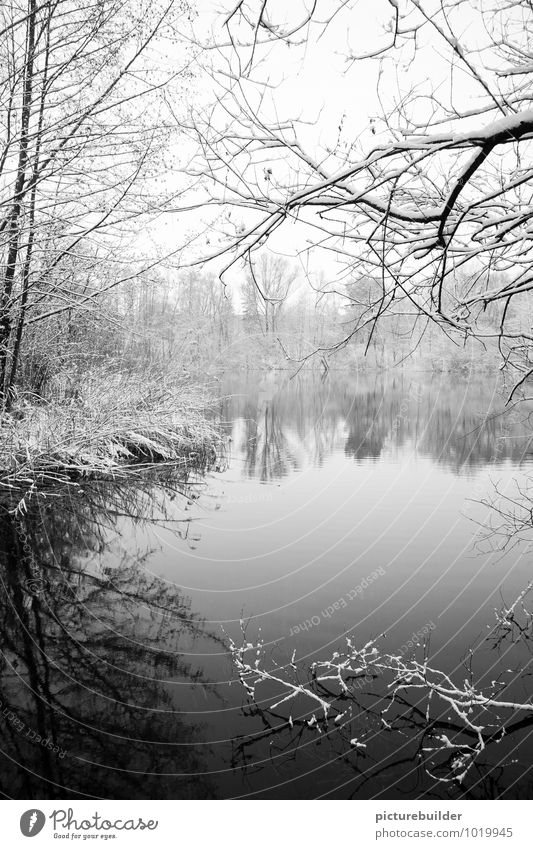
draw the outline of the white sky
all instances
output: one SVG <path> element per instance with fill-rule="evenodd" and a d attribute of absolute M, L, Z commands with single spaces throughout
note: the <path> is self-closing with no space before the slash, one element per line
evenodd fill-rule
<path fill-rule="evenodd" d="M 444 57 L 439 37 L 429 37 L 428 29 L 412 63 L 412 50 L 397 51 L 394 60 L 347 63 L 346 56 L 353 52 L 368 52 L 387 42 L 390 37 L 388 30 L 394 12 L 389 0 L 359 0 L 348 13 L 339 15 L 324 32 L 315 28 L 307 45 L 288 47 L 282 42 L 270 48 L 262 66 L 254 76 L 270 84 L 263 108 L 267 118 L 277 115 L 280 121 L 301 119 L 299 138 L 312 155 L 336 145 L 338 138 L 338 128 L 342 121 L 341 146 L 359 139 L 363 150 L 380 141 L 393 140 L 380 118 L 382 107 L 388 108 L 414 86 L 440 91 L 443 97 L 449 97 L 450 82 L 449 61 Z M 176 249 L 189 234 L 197 232 L 219 212 L 208 209 L 183 216 L 176 212 L 159 218 L 156 226 L 147 236 L 157 250 L 170 251 Z M 308 264 L 302 252 L 315 234 L 303 225 L 280 227 L 269 243 L 270 250 L 295 258 L 299 252 L 304 265 Z M 211 31 L 220 39 L 220 9 L 233 7 L 233 0 L 223 3 L 203 0 L 194 28 L 202 39 Z M 454 96 L 457 107 L 472 106 L 481 92 L 462 71 L 458 70 L 454 77 Z M 478 17 L 465 15 L 464 6 L 454 24 L 458 27 L 457 35 L 481 43 L 485 37 Z M 212 102 L 214 89 L 211 79 L 201 72 L 190 89 L 195 106 Z M 212 232 L 200 239 L 181 256 L 181 260 L 206 255 L 224 243 Z M 292 20 L 300 19 L 305 4 L 300 0 L 268 0 L 272 19 L 278 6 L 283 15 L 289 9 Z M 313 259 L 315 271 L 332 278 L 336 272 L 335 261 L 322 255 Z M 276 168 L 284 168 L 274 155 L 270 164 L 276 177 Z M 318 9 L 332 8 L 335 0 L 324 0 Z M 210 57 L 216 67 L 224 66 L 212 51 Z M 215 272 L 221 263 L 216 261 L 206 268 Z M 371 118 L 377 135 L 371 135 Z M 251 86 L 247 88 L 251 98 L 255 96 Z M 424 111 L 421 107 L 419 120 L 424 120 Z M 379 73 L 381 102 L 377 89 Z M 246 225 L 247 219 L 244 211 L 241 222 Z M 188 148 L 185 144 L 181 150 L 182 156 Z"/>

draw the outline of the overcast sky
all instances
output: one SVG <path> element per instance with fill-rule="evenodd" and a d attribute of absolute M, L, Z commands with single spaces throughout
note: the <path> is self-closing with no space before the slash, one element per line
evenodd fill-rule
<path fill-rule="evenodd" d="M 395 52 L 393 58 L 352 63 L 346 59 L 355 53 L 370 52 L 389 42 L 394 9 L 389 0 L 359 0 L 325 28 L 317 25 L 309 30 L 306 42 L 292 47 L 280 42 L 257 56 L 263 60 L 253 78 L 269 85 L 262 107 L 264 118 L 300 121 L 298 135 L 305 148 L 321 160 L 328 148 L 341 150 L 357 142 L 363 152 L 377 143 L 392 140 L 392 136 L 380 116 L 414 87 L 419 94 L 436 91 L 445 99 L 450 97 L 449 61 L 437 36 L 426 28 L 414 59 L 411 45 Z M 219 211 L 207 210 L 184 215 L 173 213 L 162 217 L 147 237 L 155 244 L 154 250 L 172 251 L 207 226 L 208 230 L 179 257 L 181 261 L 207 255 L 222 244 L 208 226 Z M 270 248 L 331 279 L 336 277 L 338 269 L 332 256 L 313 256 L 310 263 L 307 250 L 316 233 L 301 224 L 279 228 L 270 242 Z M 202 1 L 193 27 L 198 40 L 219 42 L 224 35 L 222 10 L 232 8 L 233 2 Z M 474 13 L 467 15 L 462 5 L 460 16 L 450 19 L 458 37 L 480 45 L 486 40 L 481 18 Z M 189 106 L 211 103 L 217 93 L 211 78 L 199 63 L 196 78 L 190 88 Z M 462 108 L 474 104 L 480 93 L 461 69 L 457 67 L 452 83 L 455 104 Z M 292 21 L 300 19 L 306 3 L 269 0 L 272 20 L 279 9 L 280 19 L 289 13 Z M 209 51 L 201 57 L 201 63 L 226 70 L 224 52 Z M 245 90 L 251 99 L 264 92 L 263 86 L 250 83 Z M 324 18 L 337 3 L 326 1 L 318 6 Z M 273 154 L 270 164 L 274 173 L 285 165 Z M 332 156 L 327 165 L 333 172 L 341 161 Z M 420 121 L 426 120 L 427 110 L 420 100 Z M 185 141 L 180 148 L 183 160 L 190 149 Z M 216 272 L 222 263 L 214 261 L 208 268 Z M 244 210 L 241 223 L 247 225 L 247 215 Z M 184 178 L 176 174 L 176 186 Z"/>

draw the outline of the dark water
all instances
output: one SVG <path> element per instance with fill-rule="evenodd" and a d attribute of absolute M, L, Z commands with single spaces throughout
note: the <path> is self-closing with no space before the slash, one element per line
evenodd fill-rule
<path fill-rule="evenodd" d="M 327 724 L 311 720 L 317 709 L 300 697 L 273 710 L 288 681 L 307 681 L 311 664 L 345 648 L 347 636 L 359 646 L 374 638 L 384 651 L 416 656 L 415 642 L 426 642 L 432 666 L 460 683 L 471 674 L 481 687 L 500 680 L 500 699 L 527 704 L 532 696 L 529 594 L 518 608 L 514 626 L 488 640 L 497 610 L 513 601 L 532 578 L 528 541 L 531 520 L 523 505 L 533 457 L 528 407 L 501 416 L 502 398 L 490 379 L 394 372 L 390 374 L 299 376 L 255 374 L 222 382 L 216 415 L 227 437 L 227 457 L 207 474 L 153 476 L 136 485 L 87 484 L 82 492 L 52 492 L 26 500 L 25 509 L 1 515 L 0 690 L 1 792 L 14 798 L 62 798 L 395 797 L 530 797 L 533 721 L 527 711 L 511 710 L 492 716 L 483 751 L 461 783 L 451 761 L 428 762 L 427 750 L 445 735 L 471 747 L 472 734 L 449 706 L 440 703 L 429 716 L 422 693 L 409 693 L 382 722 L 390 683 L 383 675 L 356 685 L 347 720 Z M 263 641 L 260 667 L 275 672 L 280 681 L 257 690 L 255 706 L 248 701 L 227 647 L 230 638 L 239 643 L 243 626 L 249 642 Z M 479 502 L 491 500 L 501 507 L 504 493 L 517 505 L 512 519 Z"/>

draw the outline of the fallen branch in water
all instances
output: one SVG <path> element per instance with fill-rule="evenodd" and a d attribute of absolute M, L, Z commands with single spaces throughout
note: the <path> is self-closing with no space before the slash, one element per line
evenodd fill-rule
<path fill-rule="evenodd" d="M 305 671 L 296 661 L 294 652 L 289 664 L 269 666 L 266 661 L 263 640 L 249 641 L 241 622 L 243 640 L 239 646 L 230 638 L 229 647 L 240 680 L 250 701 L 265 715 L 291 703 L 300 723 L 302 715 L 312 713 L 306 724 L 319 733 L 330 733 L 335 726 L 349 732 L 351 721 L 367 709 L 363 703 L 363 688 L 378 678 L 384 682 L 384 692 L 377 697 L 380 706 L 377 712 L 382 729 L 397 730 L 399 721 L 416 717 L 416 729 L 422 732 L 424 743 L 420 749 L 426 771 L 435 780 L 462 783 L 488 745 L 499 742 L 506 733 L 506 726 L 518 712 L 533 720 L 533 703 L 502 698 L 502 693 L 512 682 L 494 680 L 484 687 L 476 683 L 470 670 L 461 684 L 429 662 L 429 643 L 424 644 L 422 658 L 383 651 L 376 640 L 369 641 L 360 648 L 348 637 L 344 651 L 334 652 L 330 659 L 314 661 Z M 366 748 L 365 736 L 356 737 L 349 733 L 349 744 L 355 750 Z M 511 615 L 523 598 L 523 592 L 512 606 L 505 609 Z M 277 713 L 275 717 L 293 726 L 292 714 L 285 718 Z M 489 638 L 493 637 L 506 611 L 500 611 L 501 615 Z M 444 712 L 453 714 L 443 721 Z M 376 713 L 375 700 L 371 712 Z M 276 695 L 269 695 L 273 687 Z"/>

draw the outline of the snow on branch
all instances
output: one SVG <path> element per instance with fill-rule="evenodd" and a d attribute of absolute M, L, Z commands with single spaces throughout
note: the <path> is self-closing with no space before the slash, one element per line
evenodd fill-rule
<path fill-rule="evenodd" d="M 410 653 L 390 652 L 380 649 L 379 640 L 372 640 L 357 648 L 354 638 L 348 638 L 344 649 L 333 653 L 329 659 L 314 661 L 306 671 L 293 654 L 289 663 L 281 665 L 267 661 L 264 644 L 261 638 L 254 642 L 248 641 L 242 624 L 242 642 L 229 641 L 231 655 L 240 680 L 250 701 L 260 713 L 283 721 L 281 728 L 302 724 L 319 734 L 341 733 L 353 750 L 368 750 L 375 735 L 368 722 L 368 732 L 354 736 L 352 725 L 366 711 L 377 714 L 383 733 L 405 729 L 405 721 L 411 720 L 421 736 L 420 756 L 429 775 L 439 781 L 465 783 L 468 774 L 489 747 L 529 716 L 533 722 L 533 703 L 504 697 L 504 693 L 513 680 L 505 682 L 502 675 L 483 686 L 476 682 L 471 670 L 471 660 L 465 677 L 460 682 L 430 662 L 428 642 Z M 486 638 L 493 641 L 502 627 L 509 624 L 529 591 L 530 586 L 512 604 L 498 612 L 496 625 Z M 371 688 L 377 681 L 382 692 L 378 694 Z M 370 707 L 364 700 L 369 694 L 374 698 Z M 283 707 L 289 711 L 288 715 L 279 711 Z"/>
<path fill-rule="evenodd" d="M 228 6 L 223 26 L 232 33 L 231 44 L 219 48 L 226 63 L 223 72 L 213 71 L 220 95 L 214 107 L 192 114 L 188 131 L 197 142 L 198 156 L 188 171 L 206 194 L 201 200 L 219 211 L 219 246 L 197 261 L 216 260 L 221 279 L 228 279 L 257 251 L 290 243 L 309 272 L 317 273 L 336 265 L 330 276 L 352 282 L 369 278 L 378 281 L 382 295 L 354 333 L 387 319 L 395 311 L 436 324 L 459 344 L 479 341 L 478 351 L 492 343 L 520 393 L 530 376 L 532 334 L 526 317 L 533 294 L 533 167 L 530 160 L 533 137 L 533 100 L 526 71 L 533 57 L 528 34 L 533 27 L 533 7 L 524 0 L 494 0 L 489 21 L 477 4 L 451 0 L 437 8 L 425 0 L 399 0 L 381 7 L 374 40 L 359 44 L 359 8 L 355 0 L 297 4 L 284 11 L 263 0 L 249 0 Z M 330 52 L 332 71 L 344 82 L 355 72 L 355 93 L 367 67 L 377 87 L 374 113 L 361 120 L 357 98 L 345 104 L 338 119 L 335 105 L 278 96 L 300 60 L 303 66 L 315 48 Z M 442 52 L 441 61 L 428 71 L 427 50 Z M 463 27 L 465 11 L 474 19 L 471 27 Z M 484 41 L 471 37 L 478 22 Z M 334 32 L 346 37 L 346 45 L 334 39 Z"/>

